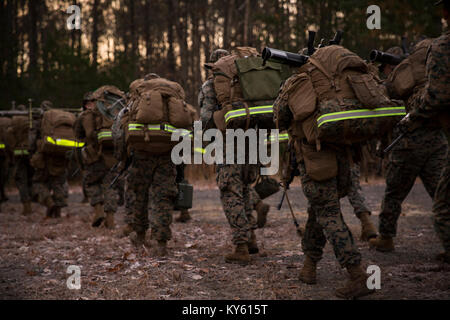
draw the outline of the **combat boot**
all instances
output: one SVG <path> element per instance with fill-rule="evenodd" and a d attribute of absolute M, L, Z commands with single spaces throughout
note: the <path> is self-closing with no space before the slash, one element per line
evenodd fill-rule
<path fill-rule="evenodd" d="M 437 260 L 445 263 L 450 263 L 450 253 L 449 251 L 445 251 L 445 252 L 438 254 L 436 257 Z"/>
<path fill-rule="evenodd" d="M 180 211 L 180 215 L 177 217 L 175 221 L 178 222 L 184 223 L 192 219 L 191 218 L 191 217 L 188 210 L 184 209 Z"/>
<path fill-rule="evenodd" d="M 47 208 L 46 213 L 46 217 L 51 218 L 53 215 L 54 206 L 55 206 L 54 202 L 51 196 L 49 196 L 45 201 L 45 205 Z"/>
<path fill-rule="evenodd" d="M 250 257 L 247 243 L 243 243 L 245 244 L 240 244 L 236 245 L 235 250 L 234 252 L 225 256 L 225 262 L 230 263 L 236 263 L 245 265 L 246 264 L 250 263 L 251 260 Z"/>
<path fill-rule="evenodd" d="M 351 265 L 347 266 L 347 271 L 349 274 L 350 278 L 347 282 L 344 287 L 340 288 L 335 291 L 336 296 L 343 299 L 353 299 L 371 294 L 376 290 L 367 288 L 367 283 L 368 275 L 364 271 L 360 264 L 357 265 Z"/>
<path fill-rule="evenodd" d="M 267 216 L 270 209 L 270 206 L 262 201 L 260 201 L 256 204 L 255 209 L 257 212 L 257 224 L 258 228 L 263 228 L 265 225 L 267 220 Z"/>
<path fill-rule="evenodd" d="M 26 216 L 32 213 L 31 206 L 31 202 L 24 202 L 23 205 L 22 215 Z"/>
<path fill-rule="evenodd" d="M 51 214 L 53 218 L 60 218 L 61 216 L 61 207 L 56 206 L 55 205 L 51 211 Z"/>
<path fill-rule="evenodd" d="M 121 238 L 128 237 L 133 231 L 133 229 L 131 225 L 130 224 L 126 224 L 121 230 L 119 236 Z"/>
<path fill-rule="evenodd" d="M 378 251 L 385 252 L 390 252 L 394 251 L 394 245 L 393 238 L 388 236 L 384 236 L 380 235 L 375 238 L 370 239 L 369 242 L 370 247 L 374 248 Z"/>
<path fill-rule="evenodd" d="M 372 238 L 378 237 L 377 236 L 377 232 L 375 227 L 372 223 L 370 219 L 370 213 L 368 212 L 364 212 L 360 214 L 359 218 L 361 222 L 361 235 L 360 239 L 363 241 L 368 241 Z"/>
<path fill-rule="evenodd" d="M 134 231 L 130 233 L 129 237 L 132 244 L 137 248 L 139 248 L 143 246 L 144 245 L 146 232 L 138 232 Z"/>
<path fill-rule="evenodd" d="M 111 230 L 115 228 L 114 213 L 115 212 L 107 212 L 106 215 L 105 221 L 104 223 L 106 228 Z"/>
<path fill-rule="evenodd" d="M 159 257 L 163 257 L 167 255 L 167 242 L 163 240 L 158 240 L 156 245 L 154 247 L 153 251 L 154 255 Z"/>
<path fill-rule="evenodd" d="M 312 285 L 317 283 L 316 275 L 316 271 L 317 265 L 309 256 L 306 256 L 303 267 L 302 268 L 299 274 L 299 280 L 304 283 Z"/>
<path fill-rule="evenodd" d="M 259 249 L 257 245 L 256 236 L 254 230 L 252 230 L 251 233 L 251 237 L 248 243 L 247 244 L 248 246 L 248 250 L 249 254 L 257 254 L 259 251 Z"/>
<path fill-rule="evenodd" d="M 92 221 L 92 227 L 99 227 L 101 224 L 105 219 L 105 215 L 102 204 L 99 203 L 94 206 L 94 217 Z"/>

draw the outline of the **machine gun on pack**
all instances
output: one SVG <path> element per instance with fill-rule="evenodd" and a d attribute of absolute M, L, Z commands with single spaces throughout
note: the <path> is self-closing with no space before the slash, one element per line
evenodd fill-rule
<path fill-rule="evenodd" d="M 409 54 L 407 46 L 407 39 L 406 37 L 402 37 L 402 42 L 401 46 L 403 51 L 403 55 L 397 55 L 381 51 L 375 49 L 371 51 L 369 58 L 371 62 L 379 62 L 383 64 L 396 65 L 400 64 L 403 60 L 409 56 Z"/>

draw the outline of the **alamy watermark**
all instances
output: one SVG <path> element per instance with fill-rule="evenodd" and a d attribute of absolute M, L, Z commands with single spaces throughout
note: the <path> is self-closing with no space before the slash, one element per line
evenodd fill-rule
<path fill-rule="evenodd" d="M 66 285 L 69 290 L 80 290 L 81 288 L 81 267 L 76 265 L 69 265 L 67 269 L 66 273 L 70 275 L 66 281 Z"/>
<path fill-rule="evenodd" d="M 366 22 L 367 27 L 369 30 L 380 29 L 381 29 L 381 10 L 379 6 L 377 5 L 370 5 L 367 9 L 366 13 L 369 15 Z"/>
<path fill-rule="evenodd" d="M 77 5 L 71 5 L 66 9 L 67 14 L 70 14 L 66 21 L 66 25 L 68 30 L 75 30 L 73 29 L 80 30 L 81 28 L 81 8 Z"/>
<path fill-rule="evenodd" d="M 241 129 L 227 129 L 225 132 L 225 140 L 223 133 L 217 129 L 209 129 L 203 132 L 201 120 L 194 122 L 193 141 L 194 150 L 202 149 L 203 142 L 212 142 L 207 145 L 202 153 L 196 152 L 192 158 L 192 135 L 186 134 L 186 130 L 175 130 L 172 134 L 171 141 L 181 141 L 172 149 L 171 158 L 173 163 L 177 165 L 182 163 L 187 164 L 261 164 L 260 175 L 273 175 L 277 173 L 279 169 L 279 141 L 278 143 L 279 129 L 274 129 L 270 130 L 264 129 L 249 129 L 245 131 Z M 269 149 L 268 141 L 269 137 L 271 142 Z"/>
<path fill-rule="evenodd" d="M 368 289 L 371 290 L 380 290 L 381 288 L 381 270 L 379 266 L 375 265 L 368 265 L 366 273 L 370 275 L 367 280 L 366 283 Z"/>

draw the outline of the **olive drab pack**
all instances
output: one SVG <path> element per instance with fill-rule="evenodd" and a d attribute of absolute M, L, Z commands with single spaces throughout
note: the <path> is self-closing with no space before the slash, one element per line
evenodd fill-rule
<path fill-rule="evenodd" d="M 38 149 L 41 153 L 56 155 L 65 155 L 66 152 L 75 148 L 82 147 L 82 143 L 77 142 L 73 128 L 76 118 L 74 114 L 62 110 L 52 109 L 45 112 L 42 117 L 41 126 L 41 139 L 38 143 Z"/>
<path fill-rule="evenodd" d="M 94 130 L 97 136 L 97 140 L 100 148 L 99 154 L 106 153 L 113 153 L 114 149 L 114 146 L 111 127 L 115 118 L 122 108 L 124 108 L 126 99 L 124 92 L 118 89 L 116 86 L 106 85 L 99 88 L 92 94 L 92 98 L 96 100 L 96 107 L 94 113 Z"/>
<path fill-rule="evenodd" d="M 30 121 L 29 117 L 25 116 L 13 116 L 11 122 L 11 126 L 8 130 L 8 135 L 11 139 L 12 143 L 12 148 L 15 156 L 29 156 L 29 140 L 28 135 L 30 127 Z"/>
<path fill-rule="evenodd" d="M 432 39 L 425 39 L 417 44 L 411 54 L 398 65 L 389 76 L 388 80 L 391 82 L 396 94 L 406 101 L 416 88 L 424 86 L 426 82 L 426 61 L 428 49 L 432 42 Z"/>
<path fill-rule="evenodd" d="M 257 126 L 260 128 L 273 128 L 273 103 L 277 96 L 280 87 L 283 81 L 287 79 L 291 74 L 289 66 L 283 64 L 267 61 L 263 66 L 263 60 L 259 55 L 256 49 L 247 47 L 238 47 L 231 55 L 223 57 L 212 65 L 215 93 L 221 109 L 214 114 L 214 121 L 218 129 L 223 130 L 227 128 L 231 128 L 236 129 L 240 128 L 245 129 Z"/>
<path fill-rule="evenodd" d="M 178 83 L 162 78 L 155 78 L 148 80 L 138 79 L 130 84 L 130 99 L 128 112 L 123 115 L 122 120 L 122 126 L 125 131 L 125 141 L 127 146 L 128 152 L 135 151 L 143 152 L 156 155 L 165 154 L 171 151 L 172 147 L 179 142 L 171 141 L 171 136 L 174 131 L 178 129 L 182 130 L 183 134 L 190 135 L 193 126 L 193 122 L 199 118 L 195 109 L 185 101 L 185 93 L 182 87 Z"/>
<path fill-rule="evenodd" d="M 391 100 L 377 77 L 372 74 L 367 65 L 360 57 L 341 46 L 332 45 L 318 49 L 309 59 L 308 62 L 299 69 L 299 73 L 287 80 L 280 93 L 281 97 L 287 101 L 297 125 L 301 126 L 302 136 L 310 143 L 319 146 L 321 141 L 342 144 L 346 144 L 364 141 L 387 132 L 406 114 L 404 106 L 400 106 L 400 102 Z"/>
<path fill-rule="evenodd" d="M 10 142 L 10 138 L 8 135 L 8 129 L 11 125 L 11 119 L 7 117 L 0 117 L 0 156 L 5 156 L 9 150 L 11 141 Z"/>

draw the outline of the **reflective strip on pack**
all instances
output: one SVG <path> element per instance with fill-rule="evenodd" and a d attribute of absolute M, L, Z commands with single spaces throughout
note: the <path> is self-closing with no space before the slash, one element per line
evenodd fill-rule
<path fill-rule="evenodd" d="M 17 156 L 29 155 L 29 154 L 28 150 L 19 149 L 15 149 L 17 150 L 14 150 L 14 155 Z"/>
<path fill-rule="evenodd" d="M 5 149 L 5 144 L 0 143 L 0 149 Z"/>
<path fill-rule="evenodd" d="M 107 138 L 112 138 L 112 131 L 103 131 L 98 133 L 98 140 L 101 140 Z"/>
<path fill-rule="evenodd" d="M 85 144 L 86 143 L 74 141 L 66 139 L 58 139 L 54 140 L 54 139 L 48 136 L 47 137 L 47 142 L 59 146 L 67 147 L 80 148 L 84 146 Z"/>
<path fill-rule="evenodd" d="M 194 148 L 194 152 L 201 153 L 201 154 L 205 154 L 206 152 L 207 151 L 203 148 Z"/>
<path fill-rule="evenodd" d="M 289 136 L 288 133 L 283 133 L 285 134 L 279 134 L 278 136 L 278 140 L 279 142 L 283 141 L 287 141 L 289 140 Z M 266 144 L 268 142 L 272 143 L 276 141 L 276 138 L 274 136 L 270 136 L 269 139 L 265 139 Z"/>
<path fill-rule="evenodd" d="M 317 120 L 318 127 L 326 123 L 330 122 L 334 122 L 351 119 L 370 118 L 378 117 L 395 116 L 402 116 L 406 115 L 405 107 L 387 107 L 383 108 L 369 109 L 364 109 L 348 111 L 338 112 L 321 115 Z"/>
<path fill-rule="evenodd" d="M 250 116 L 251 115 L 262 114 L 269 113 L 273 113 L 273 106 L 271 105 L 266 105 L 268 106 L 264 106 L 252 107 L 248 108 Z M 230 111 L 225 114 L 225 122 L 227 122 L 232 119 L 234 118 L 247 116 L 247 111 L 244 107 L 243 109 L 239 109 Z"/>
<path fill-rule="evenodd" d="M 131 131 L 137 131 L 147 129 L 151 131 L 165 131 L 171 133 L 172 133 L 178 130 L 181 130 L 183 136 L 189 135 L 192 139 L 193 135 L 192 134 L 189 130 L 183 129 L 179 129 L 171 125 L 167 124 L 162 125 L 160 124 L 151 124 L 147 125 L 141 124 L 131 123 L 133 124 L 128 124 L 128 130 Z"/>

